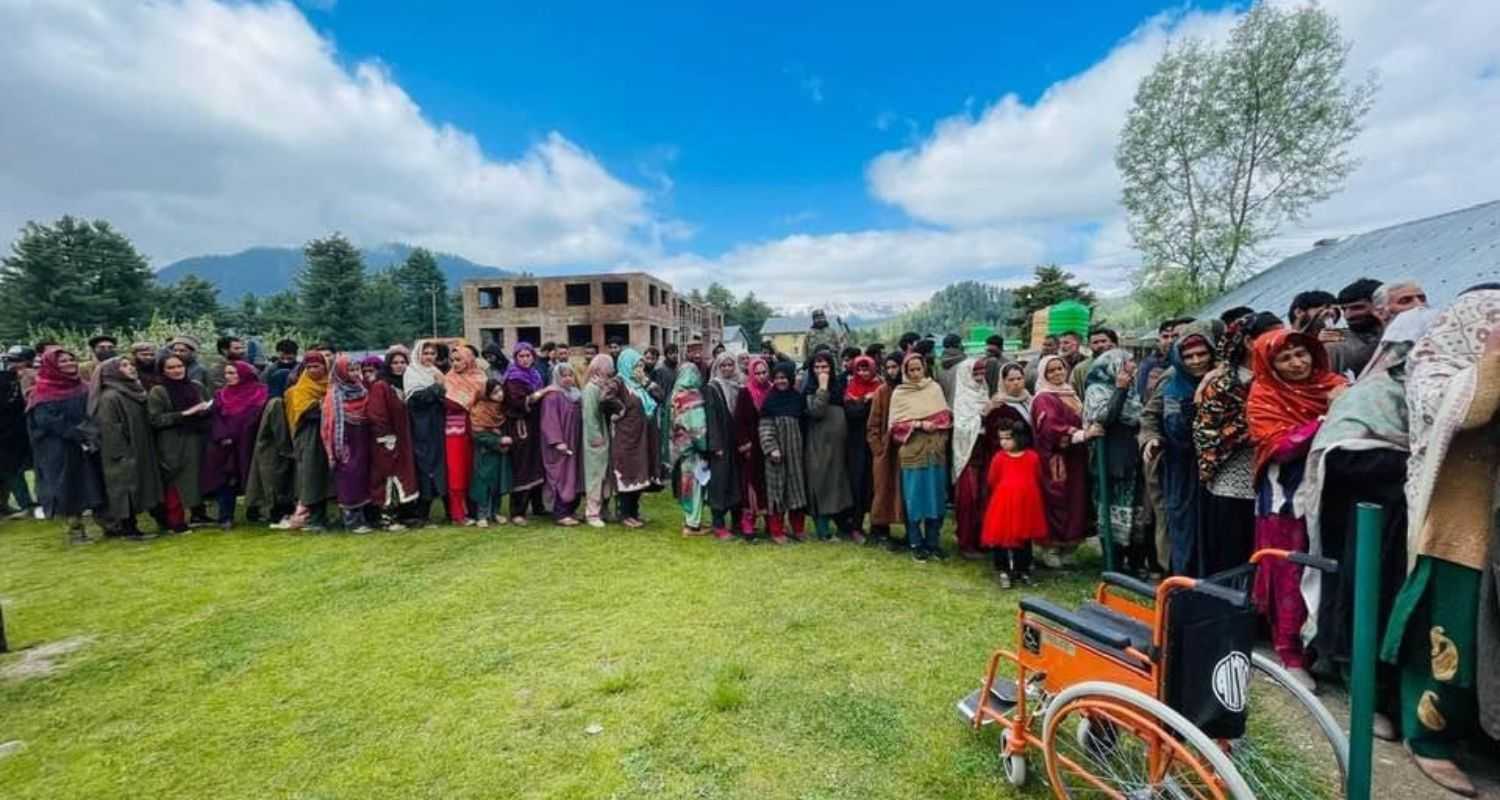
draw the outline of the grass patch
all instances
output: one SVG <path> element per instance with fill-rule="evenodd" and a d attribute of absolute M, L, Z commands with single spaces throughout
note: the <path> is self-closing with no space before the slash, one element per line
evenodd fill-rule
<path fill-rule="evenodd" d="M 7 800 L 117 797 L 520 798 L 1014 798 L 997 765 L 993 730 L 976 736 L 957 720 L 952 704 L 976 686 L 993 647 L 1014 641 L 1015 593 L 996 590 L 987 563 L 924 563 L 851 544 L 741 545 L 680 537 L 671 501 L 657 495 L 645 505 L 655 523 L 641 531 L 551 528 L 432 529 L 398 534 L 293 536 L 255 528 L 68 548 L 58 525 L 26 521 L 0 523 L 0 588 L 13 654 L 0 656 L 0 674 L 49 644 L 87 639 L 41 675 L 0 679 L 0 741 L 26 745 L 0 761 L 0 785 Z M 1079 577 L 1042 576 L 1037 592 L 1063 604 L 1078 603 L 1092 587 Z"/>

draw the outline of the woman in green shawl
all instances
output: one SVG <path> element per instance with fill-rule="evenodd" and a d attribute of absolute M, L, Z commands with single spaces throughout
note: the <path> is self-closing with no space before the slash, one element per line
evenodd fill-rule
<path fill-rule="evenodd" d="M 696 365 L 690 362 L 682 364 L 678 370 L 671 398 L 671 412 L 672 430 L 670 455 L 678 483 L 676 494 L 685 514 L 683 536 L 703 535 L 704 484 L 699 473 L 707 474 L 707 422 L 701 376 Z"/>

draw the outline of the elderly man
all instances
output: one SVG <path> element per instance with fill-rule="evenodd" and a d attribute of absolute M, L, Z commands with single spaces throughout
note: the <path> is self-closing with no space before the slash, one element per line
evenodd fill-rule
<path fill-rule="evenodd" d="M 1384 283 L 1372 293 L 1373 313 L 1387 327 L 1392 320 L 1404 312 L 1415 308 L 1427 306 L 1427 296 L 1424 289 L 1416 281 L 1407 279 Z"/>

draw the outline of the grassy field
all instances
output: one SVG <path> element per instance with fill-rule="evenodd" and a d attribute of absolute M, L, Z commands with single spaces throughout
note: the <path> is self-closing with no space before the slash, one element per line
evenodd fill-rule
<path fill-rule="evenodd" d="M 924 563 L 851 544 L 749 545 L 680 538 L 672 505 L 659 497 L 646 505 L 655 522 L 642 531 L 553 528 L 432 529 L 405 533 L 296 535 L 253 529 L 67 548 L 56 525 L 31 522 L 0 522 L 0 591 L 13 654 L 0 658 L 0 739 L 24 745 L 0 761 L 0 795 L 9 798 L 220 797 L 815 798 L 986 798 L 1011 795 L 994 757 L 994 731 L 975 736 L 956 718 L 953 702 L 978 684 L 988 652 L 998 642 L 1014 642 L 1015 593 L 1000 592 L 985 562 Z M 1070 603 L 1090 588 L 1085 578 L 1045 575 L 1039 592 Z M 41 659 L 59 643 L 76 651 Z"/>

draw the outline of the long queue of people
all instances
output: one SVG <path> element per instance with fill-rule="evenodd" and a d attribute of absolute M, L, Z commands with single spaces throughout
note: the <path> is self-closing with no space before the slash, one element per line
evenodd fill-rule
<path fill-rule="evenodd" d="M 1031 582 L 1034 560 L 1058 570 L 1091 535 L 1109 539 L 1125 568 L 1147 578 L 1212 575 L 1245 565 L 1255 549 L 1273 547 L 1330 556 L 1345 566 L 1331 579 L 1287 563 L 1262 564 L 1252 590 L 1278 658 L 1311 688 L 1314 666 L 1337 680 L 1350 660 L 1355 506 L 1366 500 L 1385 506 L 1380 737 L 1404 740 L 1424 772 L 1448 789 L 1472 794 L 1473 786 L 1453 761 L 1454 747 L 1477 727 L 1500 735 L 1500 636 L 1493 502 L 1500 373 L 1500 286 L 1476 286 L 1439 313 L 1416 283 L 1362 280 L 1335 294 L 1304 291 L 1285 314 L 1239 307 L 1215 319 L 1165 321 L 1155 349 L 1138 359 L 1109 328 L 1052 337 L 1032 364 L 1008 360 L 998 337 L 971 355 L 952 334 L 941 342 L 906 333 L 893 349 L 848 347 L 817 314 L 801 364 L 773 352 L 680 359 L 676 351 L 611 346 L 575 361 L 561 346 L 518 344 L 508 353 L 431 340 L 365 357 L 281 342 L 275 362 L 256 370 L 233 337 L 219 341 L 218 358 L 198 359 L 196 342 L 138 343 L 117 357 L 109 337 L 97 337 L 90 362 L 48 342 L 12 357 L 2 438 L 28 445 L 41 510 L 82 544 L 88 515 L 109 535 L 143 539 L 136 517 L 149 512 L 161 532 L 183 532 L 196 521 L 232 527 L 242 498 L 246 521 L 288 530 L 404 528 L 429 524 L 435 501 L 455 526 L 524 525 L 541 514 L 559 525 L 642 527 L 641 494 L 668 489 L 681 506 L 683 535 L 784 544 L 813 537 L 885 546 L 922 562 L 947 558 L 941 532 L 951 507 L 960 556 L 992 559 L 1000 586 Z M 27 488 L 11 458 L 0 481 L 18 495 Z"/>

